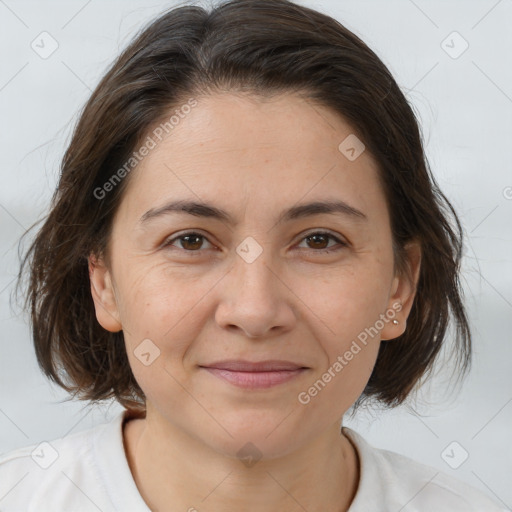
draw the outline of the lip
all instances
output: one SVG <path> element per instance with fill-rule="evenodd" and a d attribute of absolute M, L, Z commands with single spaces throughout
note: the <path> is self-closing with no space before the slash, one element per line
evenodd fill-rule
<path fill-rule="evenodd" d="M 286 370 L 295 370 L 305 368 L 303 365 L 284 360 L 266 360 L 254 362 L 243 360 L 224 360 L 206 365 L 202 365 L 203 367 L 240 372 L 266 372 Z"/>
<path fill-rule="evenodd" d="M 305 372 L 308 368 L 298 364 L 289 361 L 277 360 L 270 360 L 255 362 L 240 360 L 226 360 L 199 367 L 206 370 L 210 373 L 238 387 L 249 389 L 267 388 L 288 382 Z"/>

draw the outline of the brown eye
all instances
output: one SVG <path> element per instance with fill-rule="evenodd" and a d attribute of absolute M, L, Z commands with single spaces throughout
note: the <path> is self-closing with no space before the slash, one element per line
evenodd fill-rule
<path fill-rule="evenodd" d="M 182 245 L 183 248 L 189 250 L 194 250 L 199 249 L 202 244 L 202 239 L 205 238 L 200 235 L 187 235 L 180 237 L 180 238 Z"/>
<path fill-rule="evenodd" d="M 340 249 L 340 247 L 336 248 L 336 244 L 329 246 L 329 240 L 335 241 L 338 245 L 346 248 L 347 244 L 343 242 L 336 237 L 330 233 L 326 232 L 316 232 L 308 235 L 301 240 L 306 241 L 308 248 L 312 249 L 316 252 L 331 252 Z"/>
<path fill-rule="evenodd" d="M 321 234 L 315 234 L 307 237 L 308 243 L 312 244 L 312 248 L 319 249 L 326 249 L 329 242 L 329 236 Z"/>
<path fill-rule="evenodd" d="M 174 248 L 180 250 L 180 247 L 174 247 L 174 242 L 179 241 L 181 245 L 181 249 L 187 252 L 200 252 L 199 249 L 201 249 L 206 238 L 206 237 L 198 233 L 193 232 L 189 232 L 173 238 L 165 242 L 164 246 Z"/>

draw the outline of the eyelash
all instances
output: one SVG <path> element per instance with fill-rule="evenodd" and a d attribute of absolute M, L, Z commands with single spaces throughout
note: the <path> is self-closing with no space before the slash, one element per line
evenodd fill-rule
<path fill-rule="evenodd" d="M 315 235 L 320 235 L 325 236 L 337 242 L 341 247 L 334 249 L 333 248 L 319 249 L 318 250 L 312 249 L 313 252 L 327 254 L 340 250 L 348 246 L 348 244 L 344 242 L 330 232 L 322 231 L 314 231 L 304 236 L 300 241 L 301 242 L 308 238 L 312 237 Z M 164 242 L 163 247 L 173 250 L 177 248 L 172 248 L 172 244 L 176 241 L 191 235 L 195 235 L 204 239 L 208 240 L 206 236 L 194 231 L 192 231 L 183 233 Z M 178 249 L 194 255 L 195 256 L 200 255 L 201 251 L 200 249 L 196 250 Z"/>

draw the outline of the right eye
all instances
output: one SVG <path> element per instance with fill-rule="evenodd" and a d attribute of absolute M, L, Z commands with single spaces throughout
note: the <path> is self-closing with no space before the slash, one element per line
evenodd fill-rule
<path fill-rule="evenodd" d="M 179 241 L 182 247 L 177 249 L 188 253 L 200 253 L 200 249 L 203 242 L 203 240 L 207 240 L 205 236 L 201 234 L 196 232 L 190 231 L 173 237 L 165 242 L 164 243 L 163 247 L 168 248 L 172 250 L 177 250 L 173 246 L 175 241 Z"/>

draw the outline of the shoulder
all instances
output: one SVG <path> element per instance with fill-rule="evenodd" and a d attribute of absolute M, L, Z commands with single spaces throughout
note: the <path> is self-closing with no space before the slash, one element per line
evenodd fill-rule
<path fill-rule="evenodd" d="M 358 491 L 349 512 L 361 512 L 367 510 L 400 510 L 404 512 L 416 512 L 430 510 L 438 512 L 503 512 L 507 510 L 481 491 L 435 468 L 420 463 L 397 453 L 373 447 L 361 436 L 351 429 L 344 427 L 343 431 L 354 445 L 359 455 L 361 472 Z"/>
<path fill-rule="evenodd" d="M 105 511 L 114 509 L 102 485 L 101 469 L 98 465 L 98 446 L 105 442 L 108 436 L 113 437 L 122 420 L 123 412 L 111 421 L 68 436 L 23 447 L 0 455 L 0 508 L 3 512 L 34 511 L 38 512 L 64 510 L 85 511 L 101 509 Z"/>

